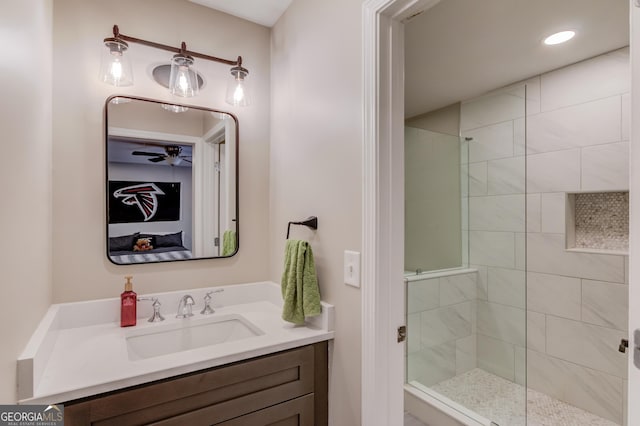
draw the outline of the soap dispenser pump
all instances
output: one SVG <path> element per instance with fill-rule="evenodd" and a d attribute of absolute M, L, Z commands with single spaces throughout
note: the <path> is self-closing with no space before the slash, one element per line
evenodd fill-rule
<path fill-rule="evenodd" d="M 133 292 L 132 285 L 132 276 L 126 276 L 125 291 L 121 295 L 121 327 L 134 326 L 136 325 L 137 313 L 137 296 L 135 292 Z"/>

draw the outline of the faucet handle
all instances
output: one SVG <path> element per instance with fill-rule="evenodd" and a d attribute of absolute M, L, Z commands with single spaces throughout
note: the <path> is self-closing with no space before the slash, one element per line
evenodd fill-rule
<path fill-rule="evenodd" d="M 153 312 L 152 316 L 148 319 L 148 322 L 159 322 L 164 321 L 164 317 L 160 314 L 160 308 L 161 304 L 158 299 L 157 297 L 138 297 L 137 301 L 152 301 Z"/>
<path fill-rule="evenodd" d="M 212 298 L 211 294 L 216 293 L 220 293 L 224 291 L 224 289 L 219 289 L 213 291 L 207 292 L 204 298 L 204 303 L 205 305 L 203 309 L 200 313 L 203 315 L 209 315 L 214 313 L 215 312 L 213 308 L 211 308 L 210 304 L 212 300 Z"/>

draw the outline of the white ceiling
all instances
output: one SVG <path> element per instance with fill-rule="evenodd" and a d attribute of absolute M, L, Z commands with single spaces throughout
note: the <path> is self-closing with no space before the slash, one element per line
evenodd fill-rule
<path fill-rule="evenodd" d="M 411 117 L 474 97 L 493 89 L 628 45 L 629 41 L 629 0 L 442 0 L 437 5 L 407 22 L 405 30 L 405 117 Z M 577 33 L 574 39 L 562 45 L 546 46 L 542 44 L 543 37 L 564 29 L 573 29 Z"/>
<path fill-rule="evenodd" d="M 292 0 L 189 0 L 189 1 L 239 17 L 268 27 L 273 26 L 282 14 L 288 7 Z"/>

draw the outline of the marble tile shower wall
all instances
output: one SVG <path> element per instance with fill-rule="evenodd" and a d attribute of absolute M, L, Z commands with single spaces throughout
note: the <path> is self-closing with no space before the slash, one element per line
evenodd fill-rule
<path fill-rule="evenodd" d="M 476 368 L 476 305 L 477 293 L 476 272 L 423 279 L 409 282 L 407 294 L 408 329 L 407 344 L 407 378 L 409 382 L 415 380 L 426 386 L 430 386 Z"/>
<path fill-rule="evenodd" d="M 476 353 L 477 367 L 532 388 L 623 425 L 626 382 L 626 356 L 617 351 L 620 339 L 626 336 L 628 304 L 626 256 L 565 251 L 565 192 L 628 190 L 629 49 L 622 49 L 542 75 L 526 81 L 526 130 L 523 83 L 501 89 L 462 104 L 461 125 L 463 136 L 474 137 L 469 150 L 470 200 L 470 264 L 478 268 Z"/>

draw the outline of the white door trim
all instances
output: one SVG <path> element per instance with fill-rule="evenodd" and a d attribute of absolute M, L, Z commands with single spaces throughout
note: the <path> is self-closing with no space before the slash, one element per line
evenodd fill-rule
<path fill-rule="evenodd" d="M 640 148 L 637 144 L 640 133 L 640 121 L 638 117 L 640 113 L 640 44 L 640 8 L 634 5 L 635 1 L 630 1 L 630 11 L 631 29 L 630 33 L 631 77 L 631 102 L 630 157 L 630 200 L 629 269 L 629 366 L 627 400 L 627 425 L 640 425 L 640 405 L 634 402 L 640 400 L 640 370 L 634 366 L 633 358 L 637 350 L 634 347 L 634 330 L 640 329 L 640 267 Z"/>
<path fill-rule="evenodd" d="M 440 0 L 366 0 L 363 4 L 363 160 L 362 296 L 362 425 L 371 426 L 401 425 L 403 413 L 404 345 L 396 343 L 396 329 L 405 322 L 403 273 L 404 253 L 404 44 L 402 20 L 435 4 Z"/>

